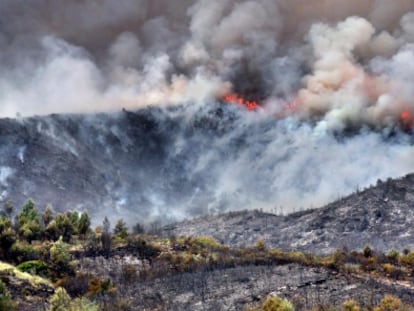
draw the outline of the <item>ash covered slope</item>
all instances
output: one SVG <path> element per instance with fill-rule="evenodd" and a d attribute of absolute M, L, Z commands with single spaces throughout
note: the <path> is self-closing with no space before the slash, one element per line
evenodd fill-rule
<path fill-rule="evenodd" d="M 222 242 L 232 245 L 253 245 L 260 239 L 264 239 L 269 246 L 285 249 L 298 249 L 320 254 L 331 252 L 339 248 L 360 249 L 368 245 L 379 251 L 387 252 L 392 249 L 414 248 L 414 229 L 412 225 L 414 218 L 414 175 L 410 174 L 403 178 L 384 182 L 379 181 L 376 186 L 354 194 L 330 204 L 323 208 L 301 212 L 286 216 L 281 216 L 255 211 L 232 213 L 224 215 L 207 217 L 168 226 L 164 228 L 164 234 L 171 235 L 198 236 L 211 236 Z"/>
<path fill-rule="evenodd" d="M 95 219 L 105 216 L 115 219 L 123 217 L 130 223 L 160 220 L 164 222 L 202 215 L 247 209 L 260 209 L 272 212 L 276 207 L 285 213 L 327 204 L 336 198 L 353 192 L 357 186 L 369 186 L 379 178 L 398 177 L 414 171 L 414 163 L 410 160 L 414 152 L 411 135 L 395 129 L 392 136 L 384 132 L 361 129 L 349 135 L 320 131 L 310 123 L 287 119 L 279 120 L 260 111 L 252 112 L 230 105 L 211 102 L 200 106 L 192 104 L 171 108 L 150 108 L 132 112 L 125 111 L 114 114 L 82 115 L 56 115 L 18 119 L 0 119 L 0 184 L 3 200 L 11 198 L 18 207 L 28 197 L 34 198 L 41 207 L 49 203 L 57 210 L 88 209 Z"/>

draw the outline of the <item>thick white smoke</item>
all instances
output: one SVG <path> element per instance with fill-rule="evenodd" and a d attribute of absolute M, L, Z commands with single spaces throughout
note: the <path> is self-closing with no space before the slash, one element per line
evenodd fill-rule
<path fill-rule="evenodd" d="M 285 206 L 285 212 L 295 208 L 321 205 L 356 189 L 373 183 L 379 178 L 394 177 L 414 171 L 414 164 L 411 160 L 414 149 L 400 130 L 410 131 L 414 123 L 414 52 L 414 0 L 327 0 L 118 0 L 68 0 L 64 2 L 37 0 L 24 1 L 2 0 L 0 6 L 0 117 L 43 115 L 53 113 L 89 113 L 139 109 L 151 106 L 187 105 L 187 114 L 219 101 L 227 94 L 235 93 L 261 103 L 257 111 L 242 113 L 234 132 L 213 142 L 209 151 L 195 156 L 192 169 L 182 173 L 187 179 L 189 172 L 197 173 L 214 163 L 209 173 L 214 184 L 208 187 L 212 199 L 211 208 L 230 199 L 242 208 Z M 233 161 L 223 160 L 215 153 L 223 152 L 240 130 L 255 123 L 263 133 L 244 134 L 246 147 Z M 178 136 L 175 154 L 179 153 L 188 142 Z M 393 132 L 396 139 L 383 138 Z M 346 131 L 353 131 L 352 136 L 345 136 Z"/>

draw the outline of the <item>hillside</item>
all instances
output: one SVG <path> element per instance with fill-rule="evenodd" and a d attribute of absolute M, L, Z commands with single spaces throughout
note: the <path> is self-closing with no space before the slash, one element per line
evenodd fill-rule
<path fill-rule="evenodd" d="M 386 251 L 393 249 L 414 248 L 414 229 L 412 225 L 414 218 L 414 174 L 399 179 L 383 181 L 378 181 L 377 185 L 334 202 L 322 208 L 281 216 L 255 211 L 240 212 L 217 216 L 204 217 L 167 226 L 163 230 L 163 235 L 192 236 L 210 236 L 226 244 L 242 246 L 254 245 L 258 240 L 263 239 L 270 246 L 285 249 L 295 249 L 322 254 L 331 252 L 339 248 L 360 249 L 367 245 L 381 251 Z"/>

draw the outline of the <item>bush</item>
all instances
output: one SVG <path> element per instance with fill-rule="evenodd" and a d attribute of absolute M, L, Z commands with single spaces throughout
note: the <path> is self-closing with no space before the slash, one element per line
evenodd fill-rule
<path fill-rule="evenodd" d="M 14 258 L 19 263 L 32 260 L 37 260 L 40 258 L 40 254 L 38 250 L 37 250 L 30 244 L 24 241 L 21 241 L 17 240 L 12 246 L 10 250 L 10 256 Z"/>
<path fill-rule="evenodd" d="M 293 306 L 287 299 L 282 299 L 276 296 L 269 296 L 263 304 L 262 307 L 263 311 L 294 311 L 294 307 Z"/>
<path fill-rule="evenodd" d="M 42 261 L 38 260 L 33 260 L 31 261 L 27 261 L 20 264 L 16 267 L 18 269 L 23 272 L 25 272 L 29 273 L 33 275 L 38 275 L 47 278 L 49 278 L 51 275 L 50 269 L 46 263 Z"/>
<path fill-rule="evenodd" d="M 349 300 L 348 300 L 343 303 L 343 307 L 342 310 L 345 311 L 360 311 L 360 307 L 358 303 L 355 300 L 351 299 Z"/>
<path fill-rule="evenodd" d="M 50 306 L 48 311 L 98 311 L 99 307 L 96 303 L 92 302 L 88 299 L 83 297 L 72 300 L 66 291 L 66 290 L 61 287 L 59 287 L 52 296 L 49 301 Z"/>
<path fill-rule="evenodd" d="M 375 310 L 373 311 L 405 311 L 406 309 L 400 299 L 397 298 L 390 295 L 386 295 L 381 301 L 379 305 L 373 309 Z"/>
<path fill-rule="evenodd" d="M 13 303 L 11 299 L 11 295 L 7 288 L 5 284 L 0 280 L 0 311 L 6 311 L 15 310 L 16 308 L 15 304 Z"/>
<path fill-rule="evenodd" d="M 55 267 L 64 272 L 69 272 L 71 273 L 73 269 L 70 265 L 71 256 L 61 237 L 60 236 L 59 240 L 54 243 L 50 250 L 50 258 Z"/>
<path fill-rule="evenodd" d="M 414 267 L 414 251 L 409 251 L 408 253 L 401 257 L 401 262 L 406 265 L 412 267 Z"/>

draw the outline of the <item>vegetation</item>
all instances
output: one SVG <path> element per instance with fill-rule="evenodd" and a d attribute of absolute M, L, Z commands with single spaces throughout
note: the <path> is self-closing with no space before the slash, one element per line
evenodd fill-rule
<path fill-rule="evenodd" d="M 92 230 L 90 216 L 85 212 L 69 212 L 54 214 L 52 207 L 46 207 L 42 213 L 37 208 L 33 200 L 28 200 L 12 220 L 16 212 L 11 202 L 6 202 L 0 221 L 0 310 L 12 310 L 18 308 L 21 302 L 40 286 L 56 289 L 50 293 L 48 310 L 130 310 L 131 306 L 128 301 L 122 294 L 123 289 L 137 282 L 185 272 L 204 272 L 240 266 L 273 266 L 291 264 L 324 269 L 343 275 L 355 275 L 372 279 L 395 281 L 411 281 L 414 273 L 414 251 L 406 250 L 402 253 L 392 249 L 386 254 L 379 253 L 367 246 L 360 251 L 339 250 L 327 256 L 318 256 L 298 251 L 285 251 L 269 247 L 264 240 L 259 240 L 253 247 L 231 248 L 210 237 L 180 237 L 162 238 L 152 235 L 147 235 L 140 224 L 135 225 L 130 233 L 127 224 L 120 218 L 112 229 L 107 216 L 101 225 Z M 338 310 L 349 311 L 372 310 L 376 311 L 395 310 L 408 310 L 406 305 L 396 297 L 386 295 L 377 305 L 360 305 L 357 301 L 350 299 L 344 300 L 340 306 L 314 306 L 316 310 Z M 119 271 L 96 275 L 82 269 L 81 261 L 85 258 L 100 258 L 109 258 L 119 261 Z M 295 302 L 269 294 L 265 299 L 245 310 L 282 311 L 295 310 Z M 122 258 L 127 255 L 140 259 L 140 266 L 124 262 Z M 18 292 L 14 289 L 22 285 L 31 286 L 30 290 Z M 10 287 L 16 280 L 22 283 L 18 286 Z"/>

